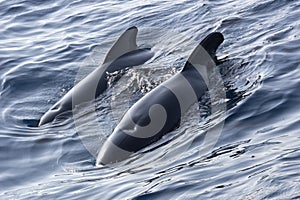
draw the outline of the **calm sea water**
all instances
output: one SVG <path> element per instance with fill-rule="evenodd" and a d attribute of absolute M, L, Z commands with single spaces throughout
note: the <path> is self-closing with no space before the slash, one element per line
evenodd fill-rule
<path fill-rule="evenodd" d="M 0 2 L 0 133 L 0 199 L 211 199 L 300 199 L 300 106 L 300 37 L 300 2 L 289 0 L 259 0 L 243 1 L 239 0 L 201 1 L 190 0 L 162 1 L 81 1 L 13 1 Z M 188 56 L 204 36 L 214 30 L 224 33 L 225 41 L 217 52 L 218 56 L 228 56 L 227 61 L 219 66 L 227 93 L 227 110 L 223 115 L 225 123 L 216 145 L 205 156 L 198 153 L 203 139 L 203 133 L 214 126 L 212 117 L 203 117 L 199 122 L 199 111 L 194 107 L 187 113 L 180 127 L 146 149 L 133 155 L 130 159 L 110 167 L 95 167 L 95 155 L 102 143 L 96 140 L 87 146 L 81 139 L 80 131 L 87 130 L 92 133 L 108 136 L 129 106 L 144 94 L 182 68 Z M 111 44 L 130 26 L 137 26 L 140 30 L 138 44 L 145 47 L 152 47 L 156 56 L 143 66 L 134 68 L 110 77 L 111 83 L 109 88 L 97 101 L 98 127 L 89 125 L 91 114 L 87 109 L 79 118 L 87 123 L 74 124 L 71 118 L 38 128 L 31 126 L 79 80 L 101 63 Z M 205 116 L 208 109 L 204 107 L 200 114 Z M 115 76 L 122 76 L 120 80 L 114 81 Z M 192 145 L 182 147 L 186 141 Z"/>

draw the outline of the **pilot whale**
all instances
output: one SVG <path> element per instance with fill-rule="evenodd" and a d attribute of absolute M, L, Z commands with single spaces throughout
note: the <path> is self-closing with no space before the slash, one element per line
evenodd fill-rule
<path fill-rule="evenodd" d="M 203 96 L 208 89 L 208 78 L 207 74 L 211 73 L 217 62 L 215 52 L 224 39 L 223 35 L 218 32 L 213 32 L 203 39 L 190 56 L 187 61 L 183 69 L 178 73 L 158 86 L 136 102 L 125 114 L 115 128 L 113 132 L 107 139 L 102 146 L 97 156 L 96 165 L 104 165 L 118 162 L 124 160 L 134 153 L 158 140 L 165 134 L 175 129 L 179 125 L 181 118 L 186 111 Z"/>
<path fill-rule="evenodd" d="M 39 121 L 38 126 L 40 126 L 53 121 L 57 116 L 68 111 L 72 110 L 76 105 L 93 100 L 107 89 L 107 85 L 106 72 L 111 73 L 123 69 L 130 67 L 137 66 L 143 64 L 151 58 L 152 58 L 154 54 L 150 48 L 138 48 L 136 41 L 137 34 L 138 30 L 136 27 L 131 27 L 124 32 L 114 44 L 109 51 L 106 56 L 102 65 L 96 69 L 85 78 L 76 85 L 68 92 L 55 104 L 43 115 Z"/>

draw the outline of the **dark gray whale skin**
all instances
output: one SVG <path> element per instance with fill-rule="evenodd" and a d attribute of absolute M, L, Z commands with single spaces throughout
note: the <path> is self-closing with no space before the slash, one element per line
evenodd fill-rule
<path fill-rule="evenodd" d="M 58 116 L 68 111 L 71 111 L 75 106 L 80 104 L 84 102 L 92 101 L 107 89 L 107 83 L 106 74 L 107 72 L 111 73 L 119 70 L 127 68 L 144 64 L 148 60 L 153 57 L 154 53 L 152 52 L 150 48 L 143 48 L 139 49 L 136 44 L 137 28 L 135 27 L 131 27 L 124 32 L 115 43 L 107 54 L 103 64 L 97 68 L 85 78 L 76 85 L 68 92 L 55 104 L 43 115 L 39 121 L 38 126 L 42 126 L 43 125 L 51 122 Z"/>
<path fill-rule="evenodd" d="M 97 158 L 96 165 L 106 165 L 124 160 L 134 153 L 158 140 L 165 134 L 178 127 L 181 117 L 187 109 L 199 100 L 207 90 L 206 81 L 201 71 L 204 69 L 205 73 L 211 70 L 215 65 L 217 60 L 215 54 L 217 49 L 224 39 L 222 33 L 215 32 L 210 34 L 198 45 L 189 58 L 181 72 L 178 73 L 151 91 L 134 104 L 125 114 L 113 132 L 105 142 L 100 150 Z"/>

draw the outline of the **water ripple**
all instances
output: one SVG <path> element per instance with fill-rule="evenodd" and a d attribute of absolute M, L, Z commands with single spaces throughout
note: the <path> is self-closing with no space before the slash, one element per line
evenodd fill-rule
<path fill-rule="evenodd" d="M 159 1 L 101 1 L 36 1 L 25 0 L 21 1 L 0 1 L 1 28 L 0 33 L 0 151 L 1 189 L 0 198 L 33 199 L 48 198 L 55 199 L 59 198 L 144 199 L 229 199 L 299 199 L 299 124 L 299 53 L 299 29 L 300 5 L 298 1 L 263 0 L 259 1 L 209 0 L 201 2 L 193 0 Z M 227 93 L 227 111 L 221 136 L 213 150 L 204 156 L 199 153 L 207 130 L 220 120 L 218 115 L 209 117 L 209 107 L 204 98 L 200 104 L 192 107 L 183 118 L 181 126 L 158 141 L 117 165 L 109 167 L 95 167 L 95 157 L 103 141 L 99 141 L 99 133 L 108 136 L 126 110 L 142 96 L 181 69 L 192 50 L 206 34 L 212 31 L 221 31 L 225 37 L 225 42 L 217 52 L 218 56 L 228 56 L 227 60 L 219 66 Z M 85 107 L 77 117 L 82 123 L 75 126 L 72 118 L 58 119 L 54 123 L 39 128 L 34 127 L 41 115 L 66 93 L 76 82 L 101 63 L 110 46 L 123 31 L 134 24 L 139 28 L 138 44 L 144 47 L 151 47 L 155 52 L 154 58 L 144 66 L 108 75 L 109 89 L 97 100 L 95 105 Z M 80 139 L 83 130 L 95 135 L 93 151 L 88 151 Z M 92 109 L 96 109 L 98 126 L 92 126 Z M 96 49 L 100 51 L 95 54 L 91 53 Z"/>

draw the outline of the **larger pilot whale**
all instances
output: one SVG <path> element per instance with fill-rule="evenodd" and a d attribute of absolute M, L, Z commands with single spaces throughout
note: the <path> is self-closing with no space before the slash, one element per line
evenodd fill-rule
<path fill-rule="evenodd" d="M 68 92 L 55 104 L 43 115 L 39 121 L 38 126 L 40 126 L 53 121 L 57 116 L 68 111 L 72 110 L 75 106 L 80 104 L 84 102 L 92 101 L 107 89 L 107 72 L 111 73 L 119 70 L 143 64 L 151 58 L 154 54 L 150 48 L 138 48 L 136 41 L 137 33 L 138 31 L 136 27 L 131 27 L 124 32 L 114 44 L 109 51 L 106 56 L 102 65 L 94 70 L 94 71 L 76 85 Z"/>
<path fill-rule="evenodd" d="M 112 133 L 103 144 L 97 156 L 96 164 L 101 165 L 110 164 L 124 160 L 134 153 L 154 142 L 158 140 L 165 134 L 173 130 L 179 125 L 181 117 L 189 108 L 201 98 L 208 88 L 209 74 L 210 74 L 217 62 L 215 54 L 217 49 L 224 39 L 222 33 L 216 32 L 210 34 L 200 42 L 188 59 L 183 69 L 178 73 L 148 93 L 134 104 L 125 114 Z"/>

